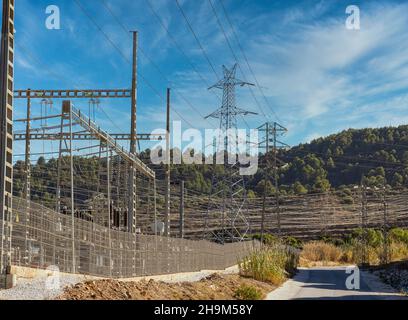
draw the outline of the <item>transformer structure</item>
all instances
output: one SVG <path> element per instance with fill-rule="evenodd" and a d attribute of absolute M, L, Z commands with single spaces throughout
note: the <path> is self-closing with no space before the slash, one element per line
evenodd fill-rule
<path fill-rule="evenodd" d="M 240 164 L 238 159 L 239 149 L 239 142 L 237 122 L 237 115 L 243 116 L 256 113 L 241 109 L 236 106 L 235 87 L 248 85 L 252 86 L 253 84 L 245 82 L 236 78 L 236 70 L 238 65 L 236 63 L 230 70 L 223 66 L 223 72 L 224 78 L 208 89 L 214 88 L 223 90 L 222 107 L 206 117 L 219 119 L 220 120 L 218 141 L 214 147 L 217 161 L 214 166 L 211 190 L 209 198 L 207 213 L 205 217 L 204 238 L 210 240 L 222 243 L 231 242 L 242 241 L 248 232 L 250 227 L 247 219 L 245 206 L 246 202 L 246 195 L 245 180 L 240 174 Z M 224 171 L 221 177 L 217 176 L 216 165 L 222 165 Z"/>
<path fill-rule="evenodd" d="M 1 244 L 0 251 L 0 273 L 4 273 L 11 262 L 11 245 L 12 225 L 13 221 L 12 214 L 12 193 L 13 167 L 12 160 L 13 152 L 12 148 L 13 144 L 13 113 L 14 61 L 14 1 L 10 0 L 3 0 L 2 19 L 1 48 L 0 59 L 0 221 L 1 225 L 0 234 L 0 240 Z"/>

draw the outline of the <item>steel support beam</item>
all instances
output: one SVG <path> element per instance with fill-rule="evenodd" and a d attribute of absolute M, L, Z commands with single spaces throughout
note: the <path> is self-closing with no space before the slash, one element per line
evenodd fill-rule
<path fill-rule="evenodd" d="M 165 236 L 170 238 L 170 181 L 171 177 L 170 166 L 171 157 L 170 152 L 170 90 L 168 87 L 167 92 L 167 102 L 166 125 L 166 151 L 165 149 L 166 154 L 165 175 L 165 222 L 164 220 L 165 226 Z"/>
<path fill-rule="evenodd" d="M 13 142 L 13 102 L 14 72 L 14 0 L 3 0 L 1 44 L 0 61 L 0 216 L 1 222 L 0 273 L 4 273 L 6 269 L 11 263 L 11 250 L 12 218 L 12 190 L 13 166 L 12 162 L 13 152 L 12 148 Z"/>
<path fill-rule="evenodd" d="M 31 139 L 26 139 L 25 144 L 25 180 L 24 197 L 26 200 L 25 224 L 26 228 L 25 229 L 25 240 L 26 252 L 25 252 L 27 259 L 29 255 L 28 249 L 28 245 L 29 235 L 28 226 L 30 222 L 31 202 L 31 161 L 30 157 L 31 153 Z M 27 119 L 31 118 L 31 98 L 27 97 Z M 31 128 L 31 121 L 29 120 L 26 123 L 26 134 L 28 138 Z"/>
<path fill-rule="evenodd" d="M 136 121 L 137 123 L 137 47 L 138 43 L 137 32 L 133 32 L 133 49 L 132 70 L 131 111 L 131 122 L 130 145 L 130 154 L 136 156 L 137 132 Z M 128 187 L 130 192 L 128 207 L 128 231 L 136 233 L 136 221 L 137 215 L 136 211 L 137 203 L 137 185 L 136 187 L 137 174 L 136 167 L 131 164 L 129 168 L 129 183 Z"/>

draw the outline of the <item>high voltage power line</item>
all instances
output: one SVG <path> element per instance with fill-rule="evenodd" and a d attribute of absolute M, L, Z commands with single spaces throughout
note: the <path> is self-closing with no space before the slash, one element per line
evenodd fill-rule
<path fill-rule="evenodd" d="M 165 25 L 163 21 L 157 12 L 154 8 L 150 0 L 145 0 L 151 11 L 154 16 L 155 16 L 159 23 L 166 32 L 169 38 L 173 43 L 175 46 L 183 56 L 184 58 L 189 64 L 194 72 L 196 73 L 207 88 L 211 86 L 208 82 L 191 61 L 186 53 L 182 48 L 178 42 L 169 30 L 169 28 Z M 212 91 L 219 101 L 222 98 L 216 94 L 216 93 Z"/>
<path fill-rule="evenodd" d="M 237 63 L 238 63 L 238 67 L 241 72 L 242 76 L 244 77 L 244 81 L 248 82 L 247 81 L 245 74 L 240 65 L 238 62 L 238 57 L 237 57 L 233 48 L 224 29 L 213 4 L 211 0 L 208 0 L 209 3 L 211 7 L 213 13 L 216 19 L 218 25 L 222 33 L 231 52 L 236 62 Z M 264 117 L 267 118 L 267 116 L 258 101 L 254 93 L 253 92 L 251 87 L 249 87 L 249 89 L 259 109 Z"/>
<path fill-rule="evenodd" d="M 214 128 L 214 125 L 211 123 L 206 119 L 204 117 L 198 109 L 189 101 L 187 99 L 180 91 L 175 88 L 174 89 L 173 83 L 164 73 L 160 68 L 145 52 L 142 48 L 139 48 L 140 51 L 147 60 L 153 65 L 160 75 L 172 88 L 187 104 L 187 105 L 203 119 Z M 129 30 L 121 21 L 109 7 L 106 3 L 105 0 L 101 0 L 101 2 L 104 7 L 110 14 L 125 33 L 129 35 L 130 38 Z"/>
<path fill-rule="evenodd" d="M 79 0 L 75 0 L 75 1 L 78 6 L 99 31 L 101 32 L 104 37 L 111 45 L 129 65 L 131 62 L 128 58 L 122 51 L 109 36 L 101 27 L 97 22 L 85 9 Z M 162 94 L 149 82 L 147 78 L 143 76 L 139 71 L 138 73 L 139 77 L 149 86 L 153 93 L 160 98 L 163 103 L 165 100 Z M 192 127 L 194 126 L 186 119 L 176 110 L 173 107 L 173 111 L 184 121 L 189 125 Z"/>
<path fill-rule="evenodd" d="M 258 88 L 264 99 L 266 104 L 270 110 L 274 115 L 279 122 L 283 124 L 277 114 L 273 109 L 264 93 L 262 88 L 259 83 L 257 78 L 249 62 L 246 54 L 237 35 L 237 34 L 230 18 L 224 5 L 221 0 L 217 1 L 220 3 L 222 9 L 228 23 L 231 29 L 235 39 L 241 52 L 248 67 L 256 83 Z"/>
<path fill-rule="evenodd" d="M 202 45 L 199 39 L 192 26 L 192 25 L 185 12 L 181 5 L 180 6 L 179 0 L 175 0 L 176 3 L 178 8 L 184 19 L 190 31 L 193 35 L 203 55 L 207 61 L 215 75 L 217 80 L 220 79 L 216 70 L 209 57 L 206 51 Z"/>
<path fill-rule="evenodd" d="M 220 79 L 217 72 L 216 71 L 213 64 L 210 59 L 199 38 L 194 30 L 190 21 L 188 17 L 178 0 L 175 0 L 178 8 L 184 19 L 188 27 L 199 47 L 205 59 L 214 73 L 218 81 Z M 243 121 L 249 130 L 250 127 L 242 115 L 241 116 Z"/>

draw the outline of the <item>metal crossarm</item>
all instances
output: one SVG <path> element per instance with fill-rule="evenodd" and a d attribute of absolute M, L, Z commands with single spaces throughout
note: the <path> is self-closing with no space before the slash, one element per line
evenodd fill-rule
<path fill-rule="evenodd" d="M 131 98 L 131 89 L 86 89 L 82 90 L 74 89 L 68 89 L 66 90 L 14 90 L 14 98 L 19 99 L 27 98 L 38 99 L 49 99 L 54 98 L 58 99 L 77 98 Z"/>
<path fill-rule="evenodd" d="M 50 141 L 58 140 L 62 137 L 60 133 L 29 133 L 29 140 L 52 140 Z M 165 135 L 157 134 L 137 134 L 137 141 L 161 141 L 165 139 Z M 98 140 L 94 135 L 87 132 L 79 132 L 77 133 L 73 133 L 73 140 L 83 140 L 87 141 L 92 140 Z M 110 133 L 109 135 L 117 141 L 129 141 L 131 137 L 131 134 L 117 133 Z M 14 141 L 25 141 L 27 138 L 27 133 L 14 133 Z M 31 131 L 35 131 L 32 128 Z"/>

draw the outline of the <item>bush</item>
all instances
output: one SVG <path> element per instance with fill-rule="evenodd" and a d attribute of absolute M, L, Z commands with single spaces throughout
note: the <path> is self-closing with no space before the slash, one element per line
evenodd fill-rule
<path fill-rule="evenodd" d="M 346 205 L 354 204 L 354 198 L 351 196 L 344 196 L 343 198 L 342 196 L 342 200 L 341 198 L 343 204 L 348 204 Z"/>
<path fill-rule="evenodd" d="M 321 240 L 326 243 L 332 244 L 338 247 L 340 246 L 344 246 L 345 245 L 345 241 L 343 239 L 327 237 L 322 237 L 322 239 Z"/>
<path fill-rule="evenodd" d="M 261 300 L 263 296 L 263 295 L 260 290 L 252 286 L 246 285 L 242 285 L 235 291 L 234 296 L 237 300 Z"/>
<path fill-rule="evenodd" d="M 302 241 L 293 237 L 289 236 L 284 239 L 284 243 L 289 246 L 299 249 L 301 249 L 303 245 Z"/>
<path fill-rule="evenodd" d="M 275 236 L 271 234 L 264 234 L 263 237 L 263 243 L 267 245 L 273 245 L 278 242 L 279 242 L 279 239 Z M 256 240 L 261 241 L 261 234 L 256 234 L 252 235 L 252 238 Z"/>
<path fill-rule="evenodd" d="M 390 229 L 389 236 L 391 241 L 394 242 L 404 243 L 404 244 L 408 245 L 408 230 L 400 228 L 395 228 L 391 230 Z"/>
<path fill-rule="evenodd" d="M 374 248 L 378 248 L 384 244 L 384 238 L 381 230 L 378 230 L 370 228 L 366 229 L 358 228 L 354 230 L 353 231 L 349 240 L 351 240 L 351 243 L 360 241 L 365 238 L 367 245 Z"/>
<path fill-rule="evenodd" d="M 260 281 L 269 282 L 273 284 L 278 285 L 282 283 L 286 280 L 287 276 L 291 274 L 296 270 L 298 262 L 298 253 L 281 244 L 273 244 L 275 245 L 265 247 L 259 250 L 256 250 L 242 260 L 239 264 L 240 274 L 243 276 L 252 278 Z"/>

